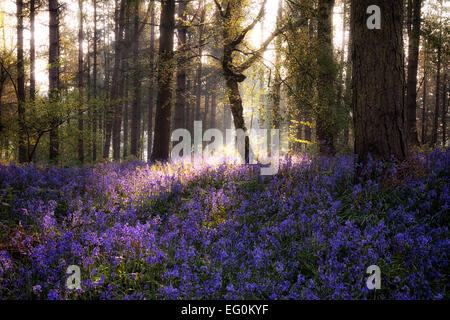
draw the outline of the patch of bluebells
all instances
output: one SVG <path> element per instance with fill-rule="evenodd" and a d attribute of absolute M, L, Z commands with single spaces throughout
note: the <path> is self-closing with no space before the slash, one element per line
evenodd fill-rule
<path fill-rule="evenodd" d="M 381 174 L 388 165 L 371 161 L 355 182 L 354 157 L 343 156 L 315 158 L 305 155 L 281 158 L 279 174 L 272 176 L 259 176 L 260 166 L 206 165 L 194 168 L 187 164 L 158 163 L 153 165 L 137 162 L 62 169 L 32 166 L 0 166 L 0 298 L 5 299 L 379 299 L 448 299 L 449 269 L 449 151 L 438 150 L 417 158 L 426 173 L 411 174 L 406 180 L 386 186 L 386 181 L 398 181 L 396 167 L 390 167 L 387 178 Z M 81 290 L 71 291 L 65 288 L 67 267 L 73 264 L 81 266 Z M 374 264 L 381 268 L 382 290 L 371 291 L 366 288 L 367 267 Z"/>

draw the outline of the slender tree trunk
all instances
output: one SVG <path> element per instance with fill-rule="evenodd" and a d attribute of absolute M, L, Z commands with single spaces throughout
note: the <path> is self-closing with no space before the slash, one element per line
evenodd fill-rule
<path fill-rule="evenodd" d="M 35 100 L 36 87 L 35 74 L 35 62 L 36 58 L 35 49 L 35 10 L 36 12 L 35 4 L 35 0 L 30 0 L 30 100 L 33 101 Z"/>
<path fill-rule="evenodd" d="M 212 128 L 216 128 L 216 123 L 217 103 L 217 79 L 215 75 L 213 75 L 211 85 L 211 104 L 210 123 L 210 127 Z"/>
<path fill-rule="evenodd" d="M 193 123 L 194 119 L 193 114 L 193 107 L 191 99 L 192 95 L 192 80 L 188 77 L 187 76 L 186 85 L 186 127 L 191 134 L 193 133 Z"/>
<path fill-rule="evenodd" d="M 276 49 L 275 58 L 275 76 L 274 83 L 273 102 L 272 119 L 271 128 L 279 129 L 280 125 L 281 117 L 280 111 L 281 89 L 281 74 L 280 76 L 281 60 L 280 52 L 282 45 L 281 36 L 277 36 L 275 43 L 275 51 Z M 278 9 L 277 18 L 277 27 L 281 26 L 281 22 L 283 17 L 283 4 L 282 0 L 280 0 Z"/>
<path fill-rule="evenodd" d="M 126 158 L 129 154 L 129 115 L 129 106 L 128 99 L 124 98 L 122 102 L 123 104 L 123 158 Z M 124 97 L 128 97 L 129 87 L 129 80 L 125 78 L 124 93 Z"/>
<path fill-rule="evenodd" d="M 318 87 L 319 109 L 317 115 L 317 137 L 321 153 L 335 152 L 334 145 L 336 132 L 334 132 L 334 125 L 333 110 L 336 106 L 335 91 L 334 82 L 336 77 L 333 65 L 334 61 L 333 55 L 332 32 L 332 16 L 335 0 L 319 0 L 319 7 L 318 32 L 318 40 L 320 47 L 318 54 L 319 76 Z"/>
<path fill-rule="evenodd" d="M 427 43 L 425 43 L 424 48 L 425 51 L 424 56 L 423 67 L 424 71 L 423 90 L 423 97 L 422 102 L 423 100 L 422 119 L 422 136 L 421 143 L 424 144 L 426 143 L 426 134 L 427 128 L 426 123 L 427 123 L 426 119 L 427 103 L 427 62 L 428 56 L 427 47 Z"/>
<path fill-rule="evenodd" d="M 121 54 L 122 48 L 125 11 L 127 0 L 121 0 L 119 5 L 118 0 L 117 0 L 116 1 L 115 24 L 115 39 L 114 62 L 111 90 L 110 93 L 110 104 L 106 113 L 105 142 L 103 152 L 103 156 L 106 160 L 109 156 L 112 134 L 114 130 L 115 139 L 114 140 L 117 147 L 117 140 L 119 140 L 119 148 L 120 146 L 120 127 L 118 130 L 116 126 L 120 126 L 120 117 L 119 111 L 121 110 L 119 98 L 119 83 L 121 60 L 122 56 Z"/>
<path fill-rule="evenodd" d="M 205 13 L 206 13 L 203 0 L 201 0 L 199 4 L 201 8 L 200 25 L 199 29 L 198 48 L 198 59 L 196 75 L 196 99 L 195 120 L 199 122 L 202 118 L 201 112 L 202 82 L 202 57 L 203 47 L 203 34 L 204 28 L 203 26 L 205 18 Z"/>
<path fill-rule="evenodd" d="M 58 0 L 49 0 L 49 98 L 52 103 L 56 103 L 59 95 L 59 51 L 59 5 Z M 53 119 L 54 128 L 50 132 L 50 148 L 49 157 L 51 161 L 56 161 L 59 154 L 59 145 L 58 130 L 56 125 L 57 119 Z"/>
<path fill-rule="evenodd" d="M 443 87 L 442 107 L 442 134 L 443 132 L 442 143 L 443 147 L 447 146 L 446 145 L 447 137 L 447 107 L 446 103 L 447 93 L 447 73 L 444 74 Z"/>
<path fill-rule="evenodd" d="M 155 42 L 155 32 L 154 28 L 155 20 L 155 4 L 152 0 L 151 7 L 151 14 L 150 12 L 151 17 L 150 38 L 150 56 L 149 61 L 150 67 L 149 65 L 150 72 L 149 76 L 150 80 L 149 93 L 148 91 L 149 99 L 148 107 L 147 140 L 147 161 L 151 161 L 152 148 L 153 142 L 153 123 L 154 101 L 154 64 L 155 50 L 154 46 Z"/>
<path fill-rule="evenodd" d="M 18 109 L 19 137 L 19 162 L 23 163 L 27 161 L 27 151 L 25 141 L 25 108 L 24 106 L 26 97 L 25 96 L 25 80 L 24 61 L 24 57 L 23 44 L 24 46 L 23 32 L 24 28 L 23 23 L 23 0 L 17 0 L 16 4 L 17 8 L 17 87 Z"/>
<path fill-rule="evenodd" d="M 173 43 L 175 23 L 175 0 L 162 0 L 161 7 L 160 32 L 159 49 L 158 80 L 158 86 L 157 107 L 155 119 L 155 135 L 153 152 L 151 158 L 153 161 L 158 160 L 167 160 L 169 157 L 170 131 L 170 126 L 172 102 L 173 86 L 172 82 L 174 69 L 173 52 Z"/>
<path fill-rule="evenodd" d="M 433 147 L 436 146 L 438 138 L 439 113 L 440 96 L 441 76 L 441 60 L 442 54 L 441 43 L 438 44 L 437 65 L 436 78 L 435 99 L 435 105 L 433 122 L 433 126 L 432 139 L 431 143 Z"/>
<path fill-rule="evenodd" d="M 178 5 L 178 19 L 181 19 L 179 28 L 178 29 L 178 52 L 179 56 L 177 60 L 177 71 L 176 80 L 177 86 L 176 91 L 175 118 L 174 129 L 184 128 L 185 117 L 186 91 L 186 65 L 187 40 L 186 9 L 187 5 L 186 1 L 180 1 Z"/>
<path fill-rule="evenodd" d="M 133 48 L 133 60 L 134 68 L 133 81 L 134 93 L 132 111 L 131 138 L 131 155 L 137 158 L 139 156 L 138 149 L 138 143 L 140 135 L 140 120 L 141 122 L 140 97 L 141 89 L 140 85 L 141 81 L 139 59 L 139 6 L 140 2 L 139 0 L 135 0 L 134 5 L 134 33 L 133 37 L 134 41 Z"/>
<path fill-rule="evenodd" d="M 105 159 L 109 158 L 111 144 L 112 132 L 114 110 L 115 100 L 117 88 L 117 80 L 119 71 L 120 63 L 120 59 L 119 50 L 120 46 L 119 41 L 119 16 L 123 6 L 124 0 L 121 0 L 119 5 L 119 0 L 115 0 L 115 23 L 114 32 L 115 36 L 114 49 L 114 63 L 112 75 L 112 82 L 110 88 L 109 100 L 109 104 L 106 109 L 105 116 L 105 139 L 103 149 L 103 158 Z"/>
<path fill-rule="evenodd" d="M 209 88 L 210 86 L 208 82 L 209 79 L 207 77 L 206 81 L 204 97 L 205 100 L 203 117 L 202 117 L 204 125 L 204 128 L 207 129 L 209 128 L 208 117 L 210 105 L 209 104 L 210 95 L 209 92 Z"/>
<path fill-rule="evenodd" d="M 408 58 L 407 100 L 408 126 L 408 142 L 412 145 L 419 145 L 416 119 L 417 101 L 416 103 L 417 95 L 417 76 L 419 52 L 421 16 L 421 0 L 412 0 L 413 4 L 410 10 L 412 11 L 411 30 L 409 39 Z"/>
<path fill-rule="evenodd" d="M 129 69 L 129 64 L 128 60 L 129 56 L 129 51 L 131 44 L 131 31 L 132 33 L 130 22 L 130 4 L 131 0 L 127 0 L 125 6 L 125 13 L 120 23 L 124 33 L 124 35 L 121 39 L 120 50 L 121 64 L 118 82 L 118 93 L 113 125 L 113 157 L 114 161 L 119 162 L 121 157 L 121 138 L 123 103 L 125 96 L 125 78 L 129 77 L 128 71 Z"/>
<path fill-rule="evenodd" d="M 79 10 L 79 22 L 78 45 L 78 82 L 79 98 L 78 123 L 78 136 L 79 134 L 78 141 L 78 159 L 80 163 L 84 163 L 84 146 L 83 135 L 84 131 L 83 114 L 83 0 L 78 0 Z"/>
<path fill-rule="evenodd" d="M 380 0 L 353 0 L 351 8 L 351 23 L 353 74 L 352 80 L 353 94 L 353 104 L 355 143 L 355 150 L 360 162 L 366 163 L 370 154 L 375 160 L 384 160 L 389 161 L 393 155 L 399 160 L 407 158 L 407 118 L 404 100 L 403 45 L 402 35 L 403 7 L 402 1 Z M 367 28 L 366 23 L 368 17 L 365 10 L 371 5 L 376 5 L 380 7 L 382 16 L 381 30 L 371 30 Z"/>
<path fill-rule="evenodd" d="M 97 135 L 98 117 L 99 119 L 96 100 L 97 98 L 97 44 L 98 40 L 97 19 L 97 0 L 93 0 L 94 12 L 94 25 L 93 48 L 93 71 L 92 82 L 93 91 L 92 89 L 94 101 L 92 123 L 92 158 L 93 162 L 97 162 Z M 109 71 L 105 70 L 105 74 Z"/>

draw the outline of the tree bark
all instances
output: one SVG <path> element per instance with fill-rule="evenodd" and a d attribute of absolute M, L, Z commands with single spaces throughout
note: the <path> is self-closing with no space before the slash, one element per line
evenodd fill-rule
<path fill-rule="evenodd" d="M 149 73 L 150 83 L 148 95 L 149 95 L 148 109 L 147 138 L 147 161 L 151 161 L 152 148 L 153 140 L 153 126 L 154 92 L 154 62 L 155 50 L 154 46 L 155 40 L 155 32 L 154 28 L 155 20 L 155 4 L 153 0 L 152 0 L 151 7 L 151 14 L 150 12 L 151 17 L 150 38 L 150 50 L 149 67 L 150 71 Z"/>
<path fill-rule="evenodd" d="M 119 113 L 121 110 L 119 98 L 119 87 L 120 75 L 119 73 L 121 64 L 123 41 L 124 23 L 125 11 L 127 0 L 120 0 L 116 0 L 115 23 L 115 34 L 114 57 L 114 62 L 111 88 L 110 93 L 110 103 L 106 113 L 105 136 L 105 142 L 103 152 L 103 158 L 107 159 L 109 156 L 111 144 L 111 138 L 114 131 L 115 138 L 114 140 L 117 146 L 117 140 L 119 140 L 119 147 L 120 145 L 120 127 L 118 130 L 116 126 L 120 126 L 120 120 L 121 116 Z"/>
<path fill-rule="evenodd" d="M 128 69 L 129 71 L 129 50 L 131 45 L 132 29 L 131 31 L 130 18 L 131 14 L 130 9 L 130 4 L 131 0 L 126 0 L 124 16 L 120 21 L 123 37 L 122 35 L 120 46 L 120 71 L 118 81 L 118 88 L 113 126 L 113 157 L 114 161 L 119 162 L 121 158 L 121 138 L 123 103 L 125 96 L 125 79 L 129 77 Z"/>
<path fill-rule="evenodd" d="M 23 23 L 23 0 L 17 0 L 16 4 L 17 8 L 17 87 L 18 109 L 19 137 L 18 141 L 19 145 L 19 162 L 23 163 L 27 161 L 27 151 L 25 143 L 25 110 L 24 106 L 25 102 L 25 82 L 24 59 L 24 55 L 23 44 L 24 46 L 23 32 L 24 28 Z"/>
<path fill-rule="evenodd" d="M 59 5 L 58 0 L 49 0 L 49 98 L 52 103 L 56 103 L 58 99 L 59 93 L 59 23 Z M 58 131 L 56 127 L 57 119 L 53 119 L 53 124 L 56 126 L 50 132 L 50 146 L 49 157 L 51 161 L 56 161 L 59 154 L 59 142 Z"/>
<path fill-rule="evenodd" d="M 417 104 L 417 76 L 419 52 L 421 18 L 421 0 L 412 0 L 412 6 L 410 10 L 412 11 L 411 22 L 411 29 L 409 37 L 408 60 L 407 96 L 408 131 L 408 143 L 411 145 L 419 145 L 416 120 Z"/>
<path fill-rule="evenodd" d="M 173 89 L 172 79 L 173 81 L 174 64 L 173 43 L 175 23 L 175 0 L 162 0 L 161 7 L 160 32 L 159 49 L 158 80 L 158 84 L 157 107 L 155 119 L 155 133 L 154 146 L 151 159 L 152 161 L 169 159 L 170 127 Z"/>
<path fill-rule="evenodd" d="M 205 18 L 206 11 L 204 5 L 203 0 L 201 0 L 199 6 L 200 4 L 200 11 L 201 9 L 199 25 L 200 24 L 199 30 L 198 41 L 197 46 L 198 44 L 198 59 L 196 75 L 196 100 L 195 117 L 195 121 L 199 121 L 202 119 L 201 110 L 202 85 L 202 64 L 203 40 L 203 34 L 204 28 L 203 26 Z"/>
<path fill-rule="evenodd" d="M 319 0 L 318 34 L 317 32 L 319 46 L 318 59 L 319 70 L 318 85 L 318 91 L 319 107 L 317 113 L 317 129 L 316 133 L 321 153 L 334 153 L 335 136 L 334 127 L 333 107 L 336 108 L 336 96 L 334 84 L 336 76 L 333 64 L 334 64 L 332 37 L 332 16 L 335 0 Z"/>
<path fill-rule="evenodd" d="M 179 22 L 180 25 L 178 29 L 178 50 L 177 69 L 178 67 L 176 78 L 177 87 L 176 90 L 176 96 L 174 125 L 174 129 L 184 128 L 185 117 L 186 91 L 186 65 L 187 40 L 186 9 L 187 5 L 186 1 L 180 1 L 178 5 L 178 19 L 182 21 Z"/>
<path fill-rule="evenodd" d="M 352 104 L 354 117 L 355 151 L 361 163 L 366 163 L 370 154 L 375 160 L 390 160 L 393 155 L 398 160 L 404 160 L 407 156 L 407 122 L 406 109 L 404 101 L 403 44 L 402 34 L 403 8 L 403 1 L 379 0 L 353 0 L 351 8 L 351 24 L 353 75 L 352 80 L 353 96 Z M 366 27 L 367 16 L 366 11 L 370 5 L 376 5 L 380 7 L 382 16 L 381 30 L 371 30 Z"/>
<path fill-rule="evenodd" d="M 423 95 L 422 102 L 423 106 L 422 113 L 422 122 L 421 143 L 424 144 L 426 143 L 426 134 L 427 128 L 426 123 L 427 123 L 426 119 L 427 99 L 427 62 L 428 58 L 427 43 L 425 43 L 424 46 L 425 53 L 424 54 L 423 67 L 424 73 L 423 88 Z"/>
<path fill-rule="evenodd" d="M 126 97 L 128 96 L 129 88 L 129 80 L 125 78 L 124 91 L 124 97 L 125 99 L 122 100 L 123 106 L 123 158 L 127 159 L 126 158 L 129 154 L 129 106 L 128 99 L 125 98 Z"/>
<path fill-rule="evenodd" d="M 133 81 L 134 93 L 132 111 L 131 138 L 131 145 L 130 152 L 134 157 L 138 158 L 138 142 L 140 138 L 140 124 L 141 118 L 140 101 L 141 87 L 140 85 L 141 81 L 139 59 L 139 6 L 140 2 L 139 0 L 135 0 L 134 4 L 134 24 L 133 37 L 134 41 L 133 46 L 133 62 L 134 66 Z"/>
<path fill-rule="evenodd" d="M 78 87 L 79 95 L 78 118 L 78 159 L 80 163 L 84 164 L 84 144 L 83 135 L 84 131 L 83 114 L 83 56 L 83 0 L 78 0 L 79 10 L 79 22 L 78 45 Z"/>
<path fill-rule="evenodd" d="M 435 95 L 435 107 L 434 112 L 433 125 L 432 138 L 431 143 L 433 147 L 436 146 L 438 138 L 439 113 L 440 96 L 441 76 L 441 65 L 442 51 L 441 44 L 442 34 L 441 32 L 438 45 L 437 62 L 436 80 Z"/>
<path fill-rule="evenodd" d="M 97 44 L 98 40 L 97 19 L 97 0 L 93 0 L 94 14 L 94 19 L 93 52 L 93 68 L 92 83 L 94 103 L 93 109 L 92 126 L 92 158 L 93 162 L 97 162 L 97 133 L 98 113 L 96 101 L 97 95 Z M 105 70 L 105 74 L 109 71 Z"/>
<path fill-rule="evenodd" d="M 281 117 L 280 111 L 281 91 L 281 77 L 280 73 L 281 63 L 280 51 L 282 46 L 281 36 L 278 36 L 275 41 L 275 51 L 276 49 L 275 58 L 275 72 L 274 85 L 273 100 L 272 119 L 271 128 L 275 129 L 279 129 L 280 125 Z M 277 15 L 277 26 L 280 27 L 283 16 L 283 2 L 280 0 Z M 270 140 L 270 134 L 269 137 Z"/>
<path fill-rule="evenodd" d="M 36 58 L 35 49 L 35 10 L 36 12 L 35 0 L 30 0 L 30 56 L 30 100 L 33 101 L 35 100 L 36 87 L 35 74 L 35 62 Z"/>
<path fill-rule="evenodd" d="M 211 103 L 210 122 L 210 127 L 212 128 L 216 128 L 216 123 L 217 103 L 217 79 L 215 75 L 214 74 L 212 78 L 211 91 Z"/>
<path fill-rule="evenodd" d="M 447 73 L 444 73 L 443 88 L 442 107 L 442 146 L 444 147 L 446 146 L 447 134 L 447 104 L 446 106 L 447 99 L 446 101 L 447 95 Z"/>

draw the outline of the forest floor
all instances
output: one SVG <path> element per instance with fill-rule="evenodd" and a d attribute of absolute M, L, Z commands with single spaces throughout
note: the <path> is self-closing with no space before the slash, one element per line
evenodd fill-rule
<path fill-rule="evenodd" d="M 450 250 L 449 227 L 449 151 L 436 150 L 426 156 L 417 156 L 414 161 L 401 165 L 371 163 L 359 179 L 354 179 L 353 156 L 320 157 L 304 155 L 285 157 L 281 160 L 279 173 L 273 176 L 260 176 L 258 166 L 206 165 L 196 168 L 187 165 L 163 164 L 149 165 L 139 162 L 66 168 L 27 166 L 0 166 L 0 299 L 176 299 L 318 299 L 448 299 L 450 278 L 448 260 Z M 68 265 L 78 265 L 81 269 L 81 290 L 69 290 L 66 285 Z M 381 290 L 368 290 L 366 269 L 371 265 L 378 265 L 381 271 Z"/>

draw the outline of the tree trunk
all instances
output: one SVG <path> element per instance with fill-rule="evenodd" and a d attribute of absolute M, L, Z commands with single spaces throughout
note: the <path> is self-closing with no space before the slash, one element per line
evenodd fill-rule
<path fill-rule="evenodd" d="M 97 159 L 97 133 L 98 113 L 96 100 L 97 96 L 97 44 L 98 40 L 97 19 L 97 0 L 93 0 L 94 12 L 94 25 L 93 48 L 93 72 L 92 81 L 94 104 L 93 110 L 92 125 L 92 159 L 95 163 Z M 105 70 L 105 74 L 109 71 Z"/>
<path fill-rule="evenodd" d="M 281 77 L 280 73 L 281 63 L 280 51 L 282 48 L 282 41 L 281 36 L 278 36 L 275 42 L 275 76 L 274 83 L 273 102 L 272 119 L 271 128 L 275 129 L 279 129 L 280 125 L 281 117 L 280 111 L 281 89 Z M 281 0 L 279 0 L 279 6 L 277 16 L 277 26 L 280 26 L 283 16 L 283 4 Z M 270 140 L 270 134 L 269 137 Z"/>
<path fill-rule="evenodd" d="M 129 154 L 129 106 L 128 99 L 126 99 L 128 95 L 129 89 L 129 80 L 125 78 L 124 93 L 124 99 L 122 100 L 123 106 L 123 158 L 126 158 Z"/>
<path fill-rule="evenodd" d="M 403 45 L 402 34 L 403 8 L 403 1 L 379 0 L 353 0 L 351 8 L 351 25 L 353 73 L 352 81 L 355 146 L 355 150 L 360 162 L 366 163 L 370 154 L 375 160 L 390 160 L 394 155 L 398 161 L 407 158 L 407 124 L 406 109 L 404 101 Z M 367 16 L 366 11 L 370 5 L 376 5 L 380 7 L 382 16 L 381 30 L 371 30 L 366 27 Z"/>
<path fill-rule="evenodd" d="M 18 109 L 19 137 L 19 162 L 23 163 L 27 161 L 27 151 L 25 143 L 25 110 L 24 106 L 25 100 L 25 74 L 24 67 L 23 32 L 24 28 L 23 23 L 23 0 L 17 0 L 16 4 L 17 6 L 17 87 Z"/>
<path fill-rule="evenodd" d="M 35 62 L 36 58 L 35 49 L 35 13 L 36 9 L 35 4 L 35 0 L 30 0 L 30 100 L 33 101 L 35 100 L 36 85 L 35 76 Z"/>
<path fill-rule="evenodd" d="M 172 106 L 173 84 L 172 84 L 174 68 L 173 53 L 173 43 L 175 23 L 175 0 L 162 0 L 161 7 L 160 32 L 159 49 L 158 80 L 158 84 L 157 107 L 155 119 L 155 135 L 153 152 L 151 158 L 153 161 L 158 160 L 167 160 L 169 157 L 170 131 L 171 111 Z"/>
<path fill-rule="evenodd" d="M 80 163 L 84 163 L 84 149 L 83 136 L 84 130 L 83 125 L 84 127 L 83 118 L 83 86 L 83 0 L 78 0 L 79 10 L 79 22 L 78 45 L 78 81 L 79 99 L 78 122 L 78 159 Z"/>
<path fill-rule="evenodd" d="M 155 40 L 155 32 L 154 28 L 155 18 L 155 4 L 153 0 L 152 0 L 151 7 L 151 14 L 150 12 L 151 17 L 150 38 L 150 56 L 149 60 L 150 67 L 149 65 L 150 73 L 149 71 L 150 85 L 148 94 L 149 96 L 148 110 L 147 137 L 147 161 L 151 160 L 152 147 L 153 141 L 153 126 L 154 92 L 154 62 L 155 50 L 154 46 Z"/>
<path fill-rule="evenodd" d="M 447 134 L 447 107 L 446 103 L 447 93 L 447 73 L 444 73 L 443 89 L 442 106 L 442 144 L 444 148 L 446 146 Z"/>
<path fill-rule="evenodd" d="M 120 50 L 121 63 L 118 81 L 118 93 L 115 113 L 113 125 L 113 157 L 114 161 L 119 162 L 121 158 L 121 138 L 123 103 L 125 96 L 125 79 L 129 77 L 128 71 L 129 69 L 129 64 L 128 60 L 129 56 L 129 51 L 131 43 L 131 31 L 132 33 L 130 22 L 130 5 L 131 0 L 127 0 L 125 6 L 125 11 L 124 16 L 120 23 L 124 34 L 121 39 Z"/>
<path fill-rule="evenodd" d="M 192 89 L 193 91 L 192 80 L 188 77 L 187 76 L 186 85 L 186 127 L 188 131 L 192 134 L 194 134 L 193 133 L 194 111 L 191 96 L 192 98 Z"/>
<path fill-rule="evenodd" d="M 427 99 L 427 62 L 428 56 L 427 47 L 427 43 L 425 43 L 424 46 L 425 53 L 424 54 L 423 67 L 424 71 L 423 90 L 423 96 L 422 103 L 423 101 L 422 118 L 422 130 L 421 134 L 422 136 L 421 141 L 422 145 L 426 143 L 426 134 L 427 128 L 426 123 L 427 123 L 426 119 Z"/>
<path fill-rule="evenodd" d="M 334 64 L 332 37 L 332 16 L 335 0 L 319 0 L 318 37 L 319 47 L 318 58 L 319 71 L 318 84 L 318 89 L 319 109 L 317 113 L 317 137 L 321 153 L 334 153 L 334 143 L 336 132 L 334 132 L 334 113 L 333 108 L 336 108 L 335 89 L 334 85 L 336 77 L 333 64 Z"/>
<path fill-rule="evenodd" d="M 133 81 L 134 93 L 132 111 L 131 138 L 131 155 L 137 158 L 139 154 L 138 151 L 138 143 L 140 135 L 140 123 L 141 119 L 140 100 L 140 85 L 141 81 L 139 59 L 139 7 L 140 1 L 135 0 L 134 7 L 134 32 L 133 39 L 134 37 L 133 52 L 133 62 L 134 66 Z"/>
<path fill-rule="evenodd" d="M 59 51 L 59 5 L 58 0 L 49 0 L 49 96 L 51 103 L 56 103 L 59 95 Z M 56 161 L 59 154 L 59 144 L 58 131 L 55 125 L 58 119 L 53 119 L 53 123 L 55 126 L 50 132 L 50 146 L 49 157 L 51 161 Z"/>
<path fill-rule="evenodd" d="M 127 0 L 121 0 L 119 5 L 118 0 L 116 1 L 115 24 L 115 34 L 114 57 L 114 63 L 111 88 L 110 93 L 110 105 L 109 105 L 106 113 L 105 136 L 105 142 L 103 152 L 103 158 L 107 159 L 109 156 L 113 130 L 116 135 L 116 144 L 117 142 L 117 131 L 119 135 L 120 140 L 120 131 L 117 130 L 117 123 L 118 121 L 120 126 L 120 115 L 117 114 L 120 109 L 120 102 L 118 100 L 119 96 L 118 92 L 119 88 L 119 74 L 121 62 L 121 53 L 123 37 L 123 24 L 126 4 Z"/>
<path fill-rule="evenodd" d="M 177 60 L 177 71 L 176 80 L 177 86 L 176 91 L 175 118 L 174 129 L 184 128 L 185 117 L 186 91 L 186 54 L 187 50 L 186 45 L 187 35 L 186 12 L 186 1 L 181 1 L 178 5 L 178 17 L 180 25 L 178 29 L 178 52 L 179 56 Z"/>
<path fill-rule="evenodd" d="M 438 138 L 439 112 L 440 97 L 441 75 L 441 60 L 442 54 L 441 43 L 438 44 L 437 65 L 436 78 L 435 99 L 435 105 L 433 122 L 433 126 L 432 139 L 431 143 L 433 147 L 436 146 Z"/>
<path fill-rule="evenodd" d="M 198 39 L 198 59 L 196 75 L 196 100 L 195 117 L 195 121 L 200 121 L 202 118 L 201 112 L 202 82 L 202 59 L 203 34 L 204 28 L 203 26 L 205 18 L 205 13 L 206 13 L 204 5 L 203 0 L 201 0 L 199 5 L 201 11 L 199 32 Z"/>
<path fill-rule="evenodd" d="M 119 50 L 120 46 L 119 42 L 119 17 L 122 11 L 124 0 L 121 0 L 119 6 L 119 0 L 115 0 L 115 23 L 114 32 L 115 36 L 114 51 L 114 63 L 112 75 L 112 82 L 110 88 L 109 100 L 109 104 L 106 109 L 105 116 L 105 138 L 103 150 L 103 158 L 108 160 L 110 151 L 112 134 L 113 118 L 114 112 L 115 98 L 116 96 L 118 76 L 120 64 L 120 59 Z"/>
<path fill-rule="evenodd" d="M 421 0 L 412 0 L 413 4 L 410 10 L 412 11 L 411 29 L 409 38 L 408 59 L 407 97 L 408 130 L 408 143 L 411 145 L 418 145 L 418 139 L 416 118 L 417 102 L 416 103 L 417 95 L 417 76 L 419 52 L 421 16 Z"/>
<path fill-rule="evenodd" d="M 217 103 L 217 80 L 215 75 L 214 74 L 212 78 L 211 91 L 211 102 L 210 123 L 210 127 L 212 128 L 216 128 L 216 123 Z"/>
<path fill-rule="evenodd" d="M 243 105 L 241 96 L 239 90 L 238 84 L 238 80 L 234 77 L 229 75 L 225 75 L 226 83 L 226 89 L 231 108 L 231 112 L 233 116 L 233 120 L 235 129 L 241 129 L 245 132 L 244 158 L 245 164 L 249 163 L 250 150 L 249 139 L 247 133 L 248 131 L 244 120 L 243 113 Z"/>

